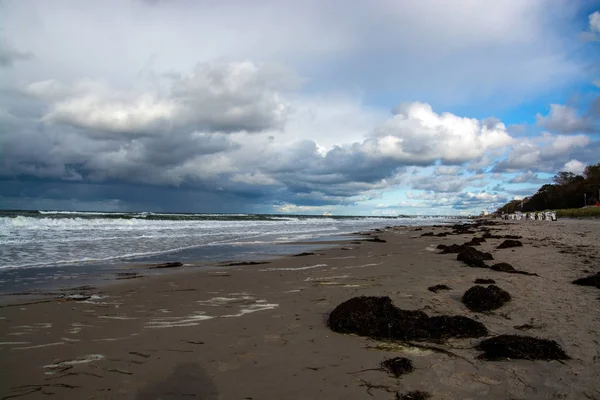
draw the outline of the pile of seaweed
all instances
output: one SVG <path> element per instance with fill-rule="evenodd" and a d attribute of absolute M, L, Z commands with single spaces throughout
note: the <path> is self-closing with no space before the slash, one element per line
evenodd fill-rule
<path fill-rule="evenodd" d="M 412 362 L 410 359 L 402 357 L 393 357 L 395 358 L 388 359 L 381 362 L 380 365 L 382 369 L 388 372 L 397 378 L 405 374 L 410 373 L 414 371 L 414 367 Z"/>
<path fill-rule="evenodd" d="M 485 264 L 484 260 L 493 260 L 493 256 L 489 253 L 485 253 L 477 250 L 471 247 L 467 246 L 464 251 L 458 253 L 457 258 L 458 261 L 462 261 L 466 264 L 471 267 L 482 268 L 489 268 L 489 266 Z"/>
<path fill-rule="evenodd" d="M 468 242 L 464 243 L 465 246 L 478 246 L 482 243 L 486 242 L 486 239 L 484 238 L 474 237 Z"/>
<path fill-rule="evenodd" d="M 371 239 L 367 239 L 366 241 L 381 243 L 386 243 L 387 241 L 377 236 L 375 236 L 375 237 Z"/>
<path fill-rule="evenodd" d="M 335 332 L 356 334 L 377 339 L 408 340 L 423 340 L 442 341 L 449 338 L 472 338 L 484 336 L 488 334 L 487 328 L 481 323 L 464 316 L 438 316 L 430 317 L 421 311 L 402 310 L 394 305 L 389 297 L 362 296 L 352 298 L 338 305 L 330 314 L 328 320 L 328 327 Z"/>
<path fill-rule="evenodd" d="M 539 276 L 535 273 L 530 273 L 525 271 L 517 270 L 511 265 L 507 263 L 498 263 L 491 266 L 491 269 L 495 271 L 502 272 L 517 274 L 533 276 Z"/>
<path fill-rule="evenodd" d="M 501 238 L 508 239 L 521 239 L 522 237 L 523 236 L 515 235 L 496 235 L 489 233 L 491 232 L 487 232 L 482 235 L 482 236 L 487 239 L 489 238 L 494 239 L 503 239 Z"/>
<path fill-rule="evenodd" d="M 439 284 L 434 286 L 428 287 L 429 292 L 430 291 L 436 293 L 439 291 L 446 290 L 451 290 L 451 288 L 446 285 L 443 284 Z"/>
<path fill-rule="evenodd" d="M 460 245 L 456 244 L 448 245 L 439 244 L 436 248 L 442 250 L 441 254 L 455 253 L 459 253 L 465 251 L 468 246 L 464 244 Z"/>
<path fill-rule="evenodd" d="M 540 360 L 567 360 L 569 358 L 559 345 L 553 340 L 543 339 L 517 335 L 501 335 L 484 340 L 475 348 L 484 352 L 478 358 L 491 361 L 513 359 Z"/>
<path fill-rule="evenodd" d="M 449 233 L 442 232 L 440 233 L 435 234 L 432 232 L 427 232 L 420 235 L 423 237 L 432 236 L 441 237 L 445 237 L 449 235 Z"/>
<path fill-rule="evenodd" d="M 396 400 L 426 400 L 432 397 L 429 393 L 422 391 L 413 391 L 405 394 L 396 393 Z"/>
<path fill-rule="evenodd" d="M 600 289 L 600 273 L 595 274 L 597 275 L 593 275 L 586 277 L 577 279 L 572 282 L 574 284 L 582 286 L 593 286 Z"/>
<path fill-rule="evenodd" d="M 473 282 L 476 284 L 494 284 L 496 283 L 495 280 L 492 279 L 478 278 Z"/>
<path fill-rule="evenodd" d="M 517 240 L 507 239 L 498 246 L 497 245 L 497 249 L 502 249 L 516 247 L 522 247 L 523 245 L 521 241 Z"/>
<path fill-rule="evenodd" d="M 493 310 L 499 308 L 507 302 L 511 300 L 510 294 L 497 286 L 491 285 L 487 287 L 476 285 L 467 290 L 463 296 L 462 301 L 471 311 L 480 312 Z"/>
<path fill-rule="evenodd" d="M 151 269 L 160 269 L 173 268 L 182 267 L 184 264 L 180 262 L 166 262 L 168 263 L 159 264 L 148 267 Z"/>

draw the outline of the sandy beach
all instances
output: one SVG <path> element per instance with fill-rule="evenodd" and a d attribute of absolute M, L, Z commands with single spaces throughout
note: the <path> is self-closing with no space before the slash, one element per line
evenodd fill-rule
<path fill-rule="evenodd" d="M 505 262 L 538 276 L 514 274 L 469 267 L 456 260 L 456 254 L 439 254 L 438 245 L 462 244 L 483 233 L 422 237 L 424 233 L 452 232 L 449 227 L 395 227 L 302 256 L 282 257 L 263 264 L 230 266 L 205 270 L 183 267 L 184 272 L 121 280 L 106 286 L 65 291 L 71 298 L 53 294 L 31 297 L 2 296 L 0 316 L 0 399 L 256 399 L 394 399 L 412 391 L 426 391 L 435 399 L 600 399 L 600 289 L 571 284 L 573 280 L 600 272 L 600 220 L 561 220 L 500 222 L 487 228 L 495 235 L 521 235 L 522 247 L 496 249 L 503 239 L 489 239 L 476 248 L 493 255 L 494 263 Z M 520 360 L 486 361 L 477 358 L 480 352 L 474 348 L 482 339 L 453 339 L 440 343 L 420 342 L 392 343 L 332 332 L 326 324 L 330 311 L 353 296 L 389 296 L 398 308 L 423 311 L 429 315 L 463 315 L 483 323 L 492 335 L 517 334 L 555 340 L 571 359 L 564 361 L 538 361 Z M 469 311 L 460 299 L 477 278 L 492 279 L 513 298 L 497 310 L 483 313 Z M 379 368 L 380 361 L 397 356 L 411 358 L 416 370 L 397 379 Z M 452 289 L 435 293 L 427 288 L 442 283 Z M 375 235 L 386 242 L 368 241 Z M 133 271 L 144 276 L 143 267 Z"/>

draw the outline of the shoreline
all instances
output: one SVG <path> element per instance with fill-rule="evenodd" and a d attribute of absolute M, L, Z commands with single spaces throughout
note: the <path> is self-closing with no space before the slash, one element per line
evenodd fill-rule
<path fill-rule="evenodd" d="M 204 252 L 203 257 L 185 256 L 185 252 L 178 251 L 127 261 L 108 263 L 90 262 L 86 264 L 79 264 L 44 267 L 11 268 L 6 270 L 0 270 L 0 281 L 3 285 L 0 289 L 0 305 L 3 297 L 16 295 L 20 293 L 51 292 L 62 291 L 81 286 L 105 286 L 120 280 L 133 279 L 125 277 L 132 271 L 139 271 L 137 278 L 150 277 L 157 275 L 182 272 L 186 270 L 223 268 L 226 263 L 240 262 L 268 261 L 308 251 L 316 251 L 354 240 L 352 236 L 357 233 L 345 233 L 341 235 L 329 235 L 315 238 L 315 240 L 244 245 L 224 245 L 219 247 L 224 249 L 217 253 L 213 251 Z M 175 268 L 152 269 L 155 265 L 182 262 L 183 266 Z M 201 247 L 191 250 L 192 254 L 201 253 L 207 247 Z"/>
<path fill-rule="evenodd" d="M 524 247 L 496 250 L 501 239 L 490 239 L 479 248 L 492 253 L 496 262 L 505 262 L 541 276 L 524 276 L 461 266 L 454 254 L 438 254 L 437 244 L 461 244 L 472 238 L 472 234 L 422 238 L 423 233 L 451 232 L 449 227 L 397 227 L 374 233 L 386 242 L 362 241 L 317 251 L 303 257 L 280 257 L 267 264 L 228 267 L 215 273 L 201 271 L 127 280 L 102 289 L 97 297 L 81 301 L 51 300 L 43 303 L 0 308 L 0 368 L 7 372 L 0 381 L 0 395 L 6 397 L 32 392 L 24 398 L 46 398 L 50 392 L 62 398 L 109 398 L 138 399 L 193 394 L 200 398 L 215 399 L 341 398 L 362 399 L 372 394 L 374 398 L 393 399 L 395 394 L 422 389 L 441 399 L 492 398 L 546 398 L 559 395 L 566 399 L 580 399 L 600 393 L 597 343 L 600 339 L 600 306 L 598 289 L 572 285 L 570 281 L 599 271 L 600 247 L 597 241 L 598 221 L 520 223 L 502 222 L 492 227 L 502 234 L 521 234 Z M 372 339 L 334 333 L 325 324 L 328 314 L 341 302 L 358 295 L 389 296 L 397 307 L 424 311 L 429 315 L 465 315 L 484 323 L 493 334 L 517 333 L 556 340 L 572 359 L 564 362 L 526 361 L 487 362 L 476 359 L 475 339 L 457 339 L 435 345 L 457 357 L 413 346 L 390 346 Z M 489 313 L 475 313 L 466 309 L 459 299 L 475 278 L 492 278 L 514 298 L 506 306 Z M 417 370 L 397 380 L 376 369 L 383 359 L 396 356 L 411 357 Z M 426 288 L 445 283 L 452 290 L 433 294 Z M 532 325 L 528 332 L 517 331 L 515 326 Z"/>

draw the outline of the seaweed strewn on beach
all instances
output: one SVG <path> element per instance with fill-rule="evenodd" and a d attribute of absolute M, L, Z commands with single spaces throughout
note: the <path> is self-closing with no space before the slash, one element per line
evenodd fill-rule
<path fill-rule="evenodd" d="M 407 358 L 401 357 L 396 357 L 389 359 L 385 360 L 380 363 L 381 368 L 386 371 L 398 378 L 403 375 L 414 371 L 414 367 L 411 360 Z"/>
<path fill-rule="evenodd" d="M 452 226 L 453 234 L 457 235 L 470 234 L 474 234 L 477 232 L 472 229 L 478 227 L 477 223 L 473 223 L 475 224 L 457 224 Z"/>
<path fill-rule="evenodd" d="M 432 397 L 429 393 L 422 391 L 413 391 L 404 394 L 396 393 L 396 400 L 426 400 Z"/>
<path fill-rule="evenodd" d="M 521 239 L 522 237 L 523 236 L 517 235 L 495 235 L 489 232 L 485 232 L 482 236 L 487 239 Z"/>
<path fill-rule="evenodd" d="M 586 277 L 577 279 L 572 282 L 573 284 L 583 286 L 593 286 L 600 289 L 600 273 Z"/>
<path fill-rule="evenodd" d="M 487 241 L 486 240 L 485 238 L 481 238 L 475 237 L 470 240 L 470 241 L 465 243 L 464 245 L 467 246 L 478 246 Z"/>
<path fill-rule="evenodd" d="M 567 360 L 569 358 L 557 342 L 552 340 L 516 335 L 502 335 L 484 340 L 475 347 L 483 352 L 478 358 L 492 361 L 512 359 L 541 360 Z"/>
<path fill-rule="evenodd" d="M 498 263 L 491 266 L 491 269 L 495 271 L 512 273 L 516 271 L 516 270 L 513 266 L 508 263 Z"/>
<path fill-rule="evenodd" d="M 305 252 L 301 253 L 293 255 L 295 257 L 299 257 L 315 255 L 315 253 L 313 252 Z"/>
<path fill-rule="evenodd" d="M 393 305 L 389 297 L 360 296 L 352 298 L 338 305 L 331 313 L 328 319 L 328 327 L 335 332 L 356 334 L 377 339 L 412 340 L 433 340 L 438 341 L 453 338 L 481 337 L 487 335 L 488 331 L 483 324 L 463 316 L 443 316 L 429 317 L 424 312 L 416 310 L 403 310 Z"/>
<path fill-rule="evenodd" d="M 523 246 L 522 242 L 518 240 L 508 239 L 497 246 L 497 249 L 503 249 L 515 247 L 521 247 Z"/>
<path fill-rule="evenodd" d="M 493 256 L 489 253 L 485 253 L 477 250 L 471 247 L 466 247 L 464 251 L 458 253 L 457 258 L 458 261 L 461 261 L 471 267 L 482 268 L 489 268 L 487 264 L 485 264 L 484 260 L 493 260 Z"/>
<path fill-rule="evenodd" d="M 473 282 L 476 284 L 494 284 L 496 283 L 495 280 L 491 279 L 478 278 Z"/>
<path fill-rule="evenodd" d="M 451 290 L 451 288 L 446 285 L 442 284 L 439 284 L 434 286 L 428 287 L 429 292 L 430 291 L 436 293 L 443 290 Z"/>
<path fill-rule="evenodd" d="M 420 235 L 423 237 L 427 237 L 429 236 L 434 237 L 432 236 L 439 237 L 445 237 L 449 235 L 449 233 L 442 232 L 440 233 L 435 234 L 432 232 L 427 232 L 423 234 Z"/>
<path fill-rule="evenodd" d="M 457 244 L 453 244 L 451 245 L 438 245 L 437 248 L 442 250 L 442 254 L 457 253 L 458 253 L 462 252 L 466 250 L 468 246 L 464 244 L 459 245 Z"/>
<path fill-rule="evenodd" d="M 143 275 L 141 275 L 136 272 L 120 272 L 116 273 L 116 278 L 117 280 L 121 280 L 136 279 L 146 277 Z"/>
<path fill-rule="evenodd" d="M 175 268 L 183 266 L 184 264 L 180 262 L 168 262 L 166 263 L 154 265 L 149 268 L 153 269 L 158 269 Z"/>
<path fill-rule="evenodd" d="M 499 308 L 507 302 L 511 300 L 510 294 L 497 286 L 491 285 L 487 287 L 476 285 L 466 291 L 462 298 L 462 302 L 472 311 L 480 312 L 493 310 Z"/>
<path fill-rule="evenodd" d="M 501 272 L 517 274 L 533 276 L 538 276 L 538 275 L 534 273 L 530 273 L 526 271 L 517 270 L 511 265 L 507 263 L 498 263 L 491 266 L 491 269 L 498 272 Z"/>
<path fill-rule="evenodd" d="M 246 266 L 259 265 L 268 264 L 271 262 L 265 261 L 232 261 L 230 262 L 223 263 L 218 265 L 223 267 L 227 266 Z"/>

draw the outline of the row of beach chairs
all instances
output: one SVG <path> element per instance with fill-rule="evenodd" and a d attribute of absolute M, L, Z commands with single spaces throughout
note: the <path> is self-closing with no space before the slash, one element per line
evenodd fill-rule
<path fill-rule="evenodd" d="M 557 219 L 556 213 L 551 211 L 545 212 L 529 212 L 524 214 L 520 213 L 503 214 L 501 219 L 508 220 L 537 220 L 556 221 Z"/>

